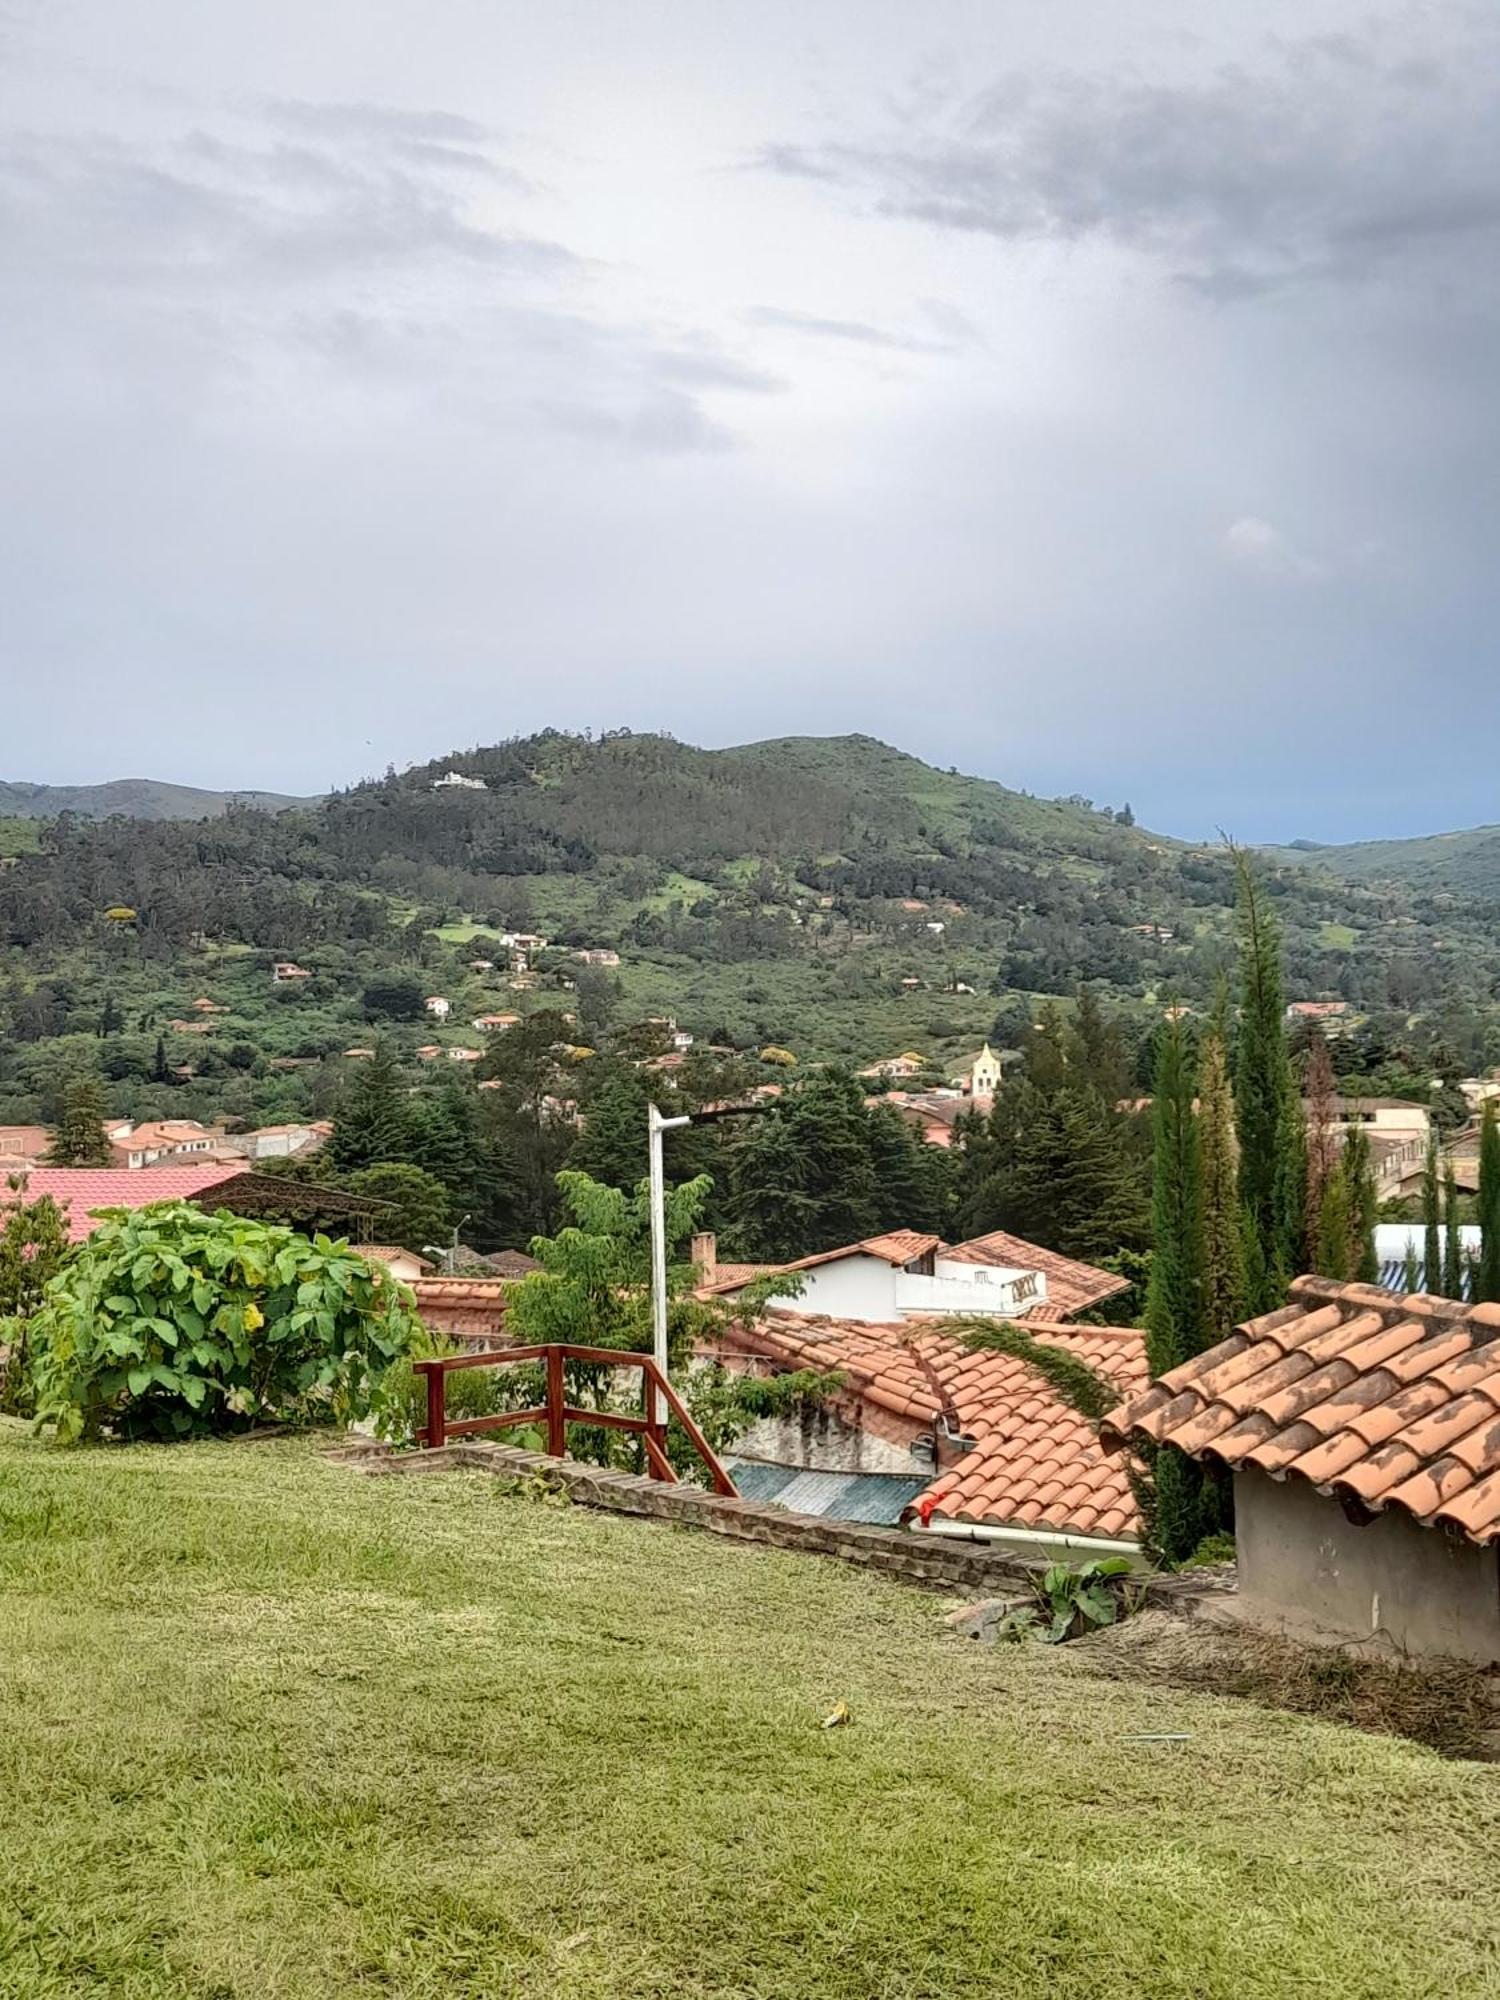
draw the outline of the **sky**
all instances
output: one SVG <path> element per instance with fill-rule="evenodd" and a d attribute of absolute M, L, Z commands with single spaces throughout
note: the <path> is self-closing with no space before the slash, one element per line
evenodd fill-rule
<path fill-rule="evenodd" d="M 1040 794 L 1083 793 L 1173 834 L 1352 840 L 1500 820 L 1494 749 L 1500 726 L 1500 13 L 1490 1 L 1384 7 L 1319 0 L 527 0 L 0 0 L 0 777 L 66 784 L 129 776 L 306 792 L 541 727 L 665 729 L 702 745 L 852 730 Z"/>

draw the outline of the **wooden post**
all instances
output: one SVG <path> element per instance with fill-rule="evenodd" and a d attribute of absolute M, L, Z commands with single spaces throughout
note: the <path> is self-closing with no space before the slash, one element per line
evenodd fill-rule
<path fill-rule="evenodd" d="M 547 1447 L 549 1455 L 560 1458 L 566 1454 L 566 1426 L 564 1414 L 564 1387 L 563 1354 L 560 1346 L 553 1344 L 548 1347 L 546 1358 L 547 1402 Z"/>
<path fill-rule="evenodd" d="M 433 1365 L 427 1369 L 427 1446 L 432 1449 L 440 1448 L 445 1443 L 445 1375 L 441 1365 Z"/>

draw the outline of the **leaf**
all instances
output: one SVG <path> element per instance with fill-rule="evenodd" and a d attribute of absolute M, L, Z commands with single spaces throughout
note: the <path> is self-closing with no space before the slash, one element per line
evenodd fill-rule
<path fill-rule="evenodd" d="M 1090 1585 L 1078 1591 L 1075 1600 L 1077 1610 L 1093 1624 L 1101 1626 L 1115 1622 L 1117 1608 L 1115 1598 L 1109 1590 L 1101 1585 Z"/>
<path fill-rule="evenodd" d="M 129 1371 L 127 1377 L 128 1386 L 132 1395 L 143 1395 L 151 1386 L 153 1370 L 149 1367 L 140 1367 Z"/>
<path fill-rule="evenodd" d="M 852 1719 L 850 1710 L 847 1704 L 841 1700 L 821 1722 L 820 1728 L 826 1730 L 849 1725 Z"/>

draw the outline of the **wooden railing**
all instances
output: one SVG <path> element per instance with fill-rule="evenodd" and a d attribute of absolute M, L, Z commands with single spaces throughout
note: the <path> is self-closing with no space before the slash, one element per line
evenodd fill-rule
<path fill-rule="evenodd" d="M 429 1448 L 441 1447 L 448 1439 L 531 1425 L 545 1426 L 547 1455 L 560 1458 L 566 1455 L 566 1430 L 569 1423 L 624 1430 L 639 1435 L 652 1478 L 676 1484 L 677 1476 L 666 1453 L 665 1425 L 654 1420 L 655 1390 L 682 1428 L 709 1472 L 715 1493 L 738 1498 L 736 1487 L 652 1355 L 630 1351 L 556 1343 L 464 1353 L 414 1361 L 413 1371 L 427 1380 L 427 1422 L 420 1439 Z M 537 1361 L 545 1363 L 546 1402 L 526 1409 L 452 1421 L 446 1417 L 446 1381 L 449 1373 Z M 611 1369 L 634 1368 L 641 1370 L 644 1414 L 638 1416 L 571 1405 L 566 1401 L 564 1363 L 570 1360 Z"/>

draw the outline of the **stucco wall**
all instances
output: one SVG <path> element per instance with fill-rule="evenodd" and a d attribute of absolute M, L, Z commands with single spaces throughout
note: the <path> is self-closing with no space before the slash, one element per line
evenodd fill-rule
<path fill-rule="evenodd" d="M 1246 1617 L 1296 1635 L 1370 1643 L 1419 1656 L 1443 1656 L 1484 1663 L 1500 1662 L 1500 1568 L 1495 1547 L 1482 1548 L 1423 1527 L 1393 1509 L 1360 1526 L 1348 1520 L 1340 1504 L 1294 1478 L 1279 1484 L 1258 1471 L 1246 1470 L 1235 1477 L 1236 1537 L 1240 1607 Z"/>
<path fill-rule="evenodd" d="M 818 1471 L 906 1474 L 937 1474 L 931 1450 L 924 1456 L 913 1453 L 912 1444 L 917 1438 L 931 1436 L 927 1428 L 911 1423 L 906 1438 L 886 1437 L 830 1407 L 822 1406 L 798 1414 L 764 1418 L 734 1441 L 735 1455 L 760 1461 Z"/>

